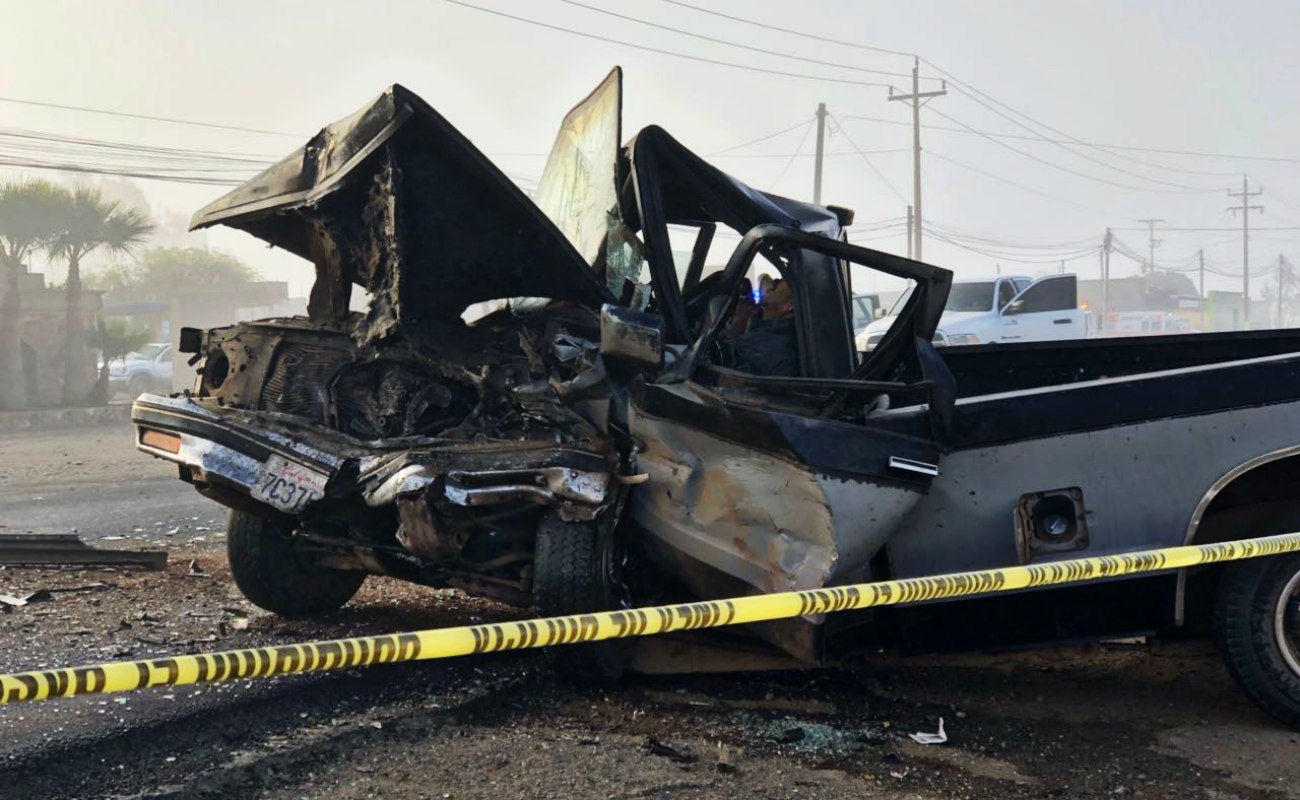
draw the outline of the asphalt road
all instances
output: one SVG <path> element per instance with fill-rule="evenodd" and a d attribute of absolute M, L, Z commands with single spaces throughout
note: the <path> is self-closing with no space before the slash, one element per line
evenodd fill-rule
<path fill-rule="evenodd" d="M 1300 736 L 1271 721 L 1237 691 L 1209 647 L 1095 649 L 932 658 L 875 657 L 857 670 L 632 678 L 610 687 L 568 685 L 541 654 L 528 653 L 277 679 L 0 707 L 0 798 L 393 798 L 863 798 L 1161 798 L 1225 800 L 1300 799 Z M 222 512 L 172 477 L 170 467 L 135 454 L 127 430 L 107 429 L 0 438 L 0 523 L 8 530 L 79 533 L 106 546 L 160 543 L 172 553 L 166 573 L 0 570 L 0 593 L 20 596 L 39 589 L 57 590 L 53 600 L 0 612 L 0 672 L 423 628 L 498 618 L 513 612 L 459 595 L 372 578 L 350 606 L 324 620 L 290 621 L 259 611 L 240 598 L 224 566 Z M 935 730 L 942 716 L 949 741 L 941 746 L 918 745 L 906 733 Z"/>
<path fill-rule="evenodd" d="M 185 545 L 192 537 L 212 535 L 225 529 L 225 510 L 177 479 L 175 466 L 136 452 L 129 426 L 114 425 L 0 436 L 0 533 L 77 534 L 90 544 L 120 542 L 122 547 Z"/>
<path fill-rule="evenodd" d="M 116 542 L 119 537 L 152 542 L 167 541 L 167 534 L 188 536 L 223 528 L 225 523 L 225 509 L 174 478 L 153 479 L 126 483 L 45 490 L 28 490 L 0 494 L 0 524 L 5 532 L 46 534 L 77 533 L 87 542 L 105 539 Z"/>

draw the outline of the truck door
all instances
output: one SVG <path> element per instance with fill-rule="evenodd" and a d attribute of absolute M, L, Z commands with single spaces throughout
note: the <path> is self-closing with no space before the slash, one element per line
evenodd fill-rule
<path fill-rule="evenodd" d="M 628 512 L 657 554 L 679 566 L 674 571 L 697 597 L 813 588 L 863 578 L 880 547 L 938 474 L 941 436 L 953 403 L 952 377 L 930 343 L 952 279 L 947 271 L 778 225 L 761 225 L 747 233 L 718 280 L 715 291 L 728 302 L 673 365 L 631 394 L 627 427 L 637 446 L 636 469 L 649 477 L 630 494 Z M 917 287 L 887 335 L 861 364 L 837 377 L 815 377 L 807 359 L 802 375 L 764 375 L 760 365 L 738 363 L 729 323 L 737 287 L 759 253 L 778 270 L 794 291 L 794 332 L 801 337 L 828 330 L 826 314 L 843 316 L 840 336 L 851 336 L 850 304 L 812 297 L 846 261 L 917 281 Z M 891 380 L 902 364 L 920 362 L 923 380 L 909 384 Z M 619 344 L 606 339 L 602 325 L 602 350 L 615 369 Z M 815 350 L 820 343 L 800 338 L 799 352 Z M 629 337 L 633 350 L 646 336 Z"/>
<path fill-rule="evenodd" d="M 1077 275 L 1054 275 L 1037 280 L 1021 292 L 1002 309 L 1002 341 L 1039 341 L 1083 338 L 1085 334 L 1085 313 L 1077 307 Z"/>

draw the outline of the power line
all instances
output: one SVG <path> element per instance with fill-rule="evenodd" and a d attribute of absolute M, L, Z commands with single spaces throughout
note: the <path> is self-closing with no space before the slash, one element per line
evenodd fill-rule
<path fill-rule="evenodd" d="M 863 149 L 858 147 L 841 122 L 833 113 L 830 117 L 835 121 L 837 130 L 844 135 L 853 150 L 867 165 L 871 170 L 900 201 L 906 204 L 906 199 L 902 194 L 884 175 L 874 164 Z"/>
<path fill-rule="evenodd" d="M 978 104 L 1027 131 L 1037 137 L 1043 137 L 1042 133 L 1012 117 L 990 104 L 995 104 L 1026 120 L 1059 136 L 1064 137 L 1072 143 L 1089 146 L 1077 137 L 1044 123 L 965 82 L 928 60 L 922 59 L 931 67 L 949 79 L 954 85 L 957 91 Z M 1121 173 L 1156 183 L 1197 191 L 1193 188 L 1151 178 L 1082 153 L 1060 140 L 1052 140 L 1052 143 L 1073 154 Z M 1146 162 L 1136 159 L 1129 159 L 1145 164 Z"/>
<path fill-rule="evenodd" d="M 1161 232 L 1230 232 L 1241 233 L 1241 227 L 1164 227 Z M 1274 226 L 1272 227 L 1254 227 L 1249 230 L 1254 232 L 1265 231 L 1300 231 L 1300 226 Z M 1140 228 L 1128 227 L 1118 227 L 1111 229 L 1118 231 L 1147 231 L 1145 227 Z"/>
<path fill-rule="evenodd" d="M 0 97 L 0 102 L 119 117 L 162 122 L 191 126 L 249 133 L 296 138 L 307 138 L 301 135 L 269 130 L 244 127 L 159 116 L 46 102 L 6 97 Z"/>
<path fill-rule="evenodd" d="M 936 230 L 931 226 L 927 226 L 927 233 L 932 236 L 951 245 L 982 255 L 1000 260 L 1029 264 L 1056 264 L 1064 261 L 1068 262 L 1093 255 L 1098 251 L 1099 246 L 1094 246 L 1063 256 L 1059 255 L 1038 259 L 1025 258 L 1017 254 L 1009 254 L 963 243 Z"/>
<path fill-rule="evenodd" d="M 741 149 L 776 138 L 784 134 L 801 128 L 811 123 L 814 120 L 810 117 L 796 124 L 752 140 L 738 144 L 711 153 L 705 154 L 709 157 L 720 155 L 735 150 Z"/>
<path fill-rule="evenodd" d="M 36 170 L 110 175 L 148 180 L 194 184 L 231 186 L 241 184 L 243 180 L 216 178 L 206 178 L 198 176 L 171 176 L 162 174 L 127 170 L 116 170 L 71 164 L 45 164 L 37 162 L 14 160 L 0 158 L 0 166 L 13 167 Z"/>
<path fill-rule="evenodd" d="M 1073 155 L 1117 172 L 1156 184 L 1172 187 L 1191 193 L 1216 191 L 1185 185 L 1150 177 L 1126 168 L 1120 167 L 1083 152 L 1060 140 L 1046 140 L 1041 134 L 990 104 L 985 102 L 960 85 L 955 85 L 956 91 L 1003 118 L 1031 133 L 1040 141 L 1047 141 Z M 1042 126 L 1077 143 L 1078 140 L 1049 126 Z"/>
<path fill-rule="evenodd" d="M 862 67 L 836 62 L 823 61 L 783 52 L 771 50 L 656 23 L 572 0 L 558 0 L 562 3 L 649 27 L 682 35 L 705 41 L 787 59 L 823 66 L 892 77 L 911 77 L 906 74 Z"/>
<path fill-rule="evenodd" d="M 861 86 L 887 88 L 888 84 L 791 72 L 735 63 L 667 50 L 617 39 L 571 28 L 564 27 L 479 6 L 460 0 L 446 0 L 446 2 L 478 12 L 500 17 L 551 30 L 639 50 L 735 69 L 771 75 L 807 80 Z"/>
<path fill-rule="evenodd" d="M 95 147 L 108 147 L 137 152 L 155 154 L 181 155 L 189 157 L 218 157 L 231 160 L 242 160 L 259 165 L 267 163 L 279 157 L 274 155 L 240 152 L 197 150 L 149 145 L 143 145 L 106 140 L 58 135 L 32 130 L 8 128 L 0 128 L 0 137 L 40 142 Z"/>
<path fill-rule="evenodd" d="M 811 153 L 760 153 L 756 154 L 727 154 L 708 156 L 710 158 L 757 159 L 763 159 L 786 158 L 796 156 L 804 158 L 809 158 L 815 155 Z M 861 151 L 868 155 L 911 153 L 911 148 L 887 148 L 885 149 L 867 150 Z M 859 157 L 859 153 L 855 151 L 847 151 L 845 152 L 833 152 L 823 153 L 824 157 Z"/>
<path fill-rule="evenodd" d="M 1080 142 L 1091 147 L 1114 150 L 1124 150 L 1150 152 L 1174 155 L 1183 155 L 1231 159 L 1254 160 L 1287 163 L 1300 163 L 1300 158 L 1292 158 L 1216 153 L 1118 145 L 1092 142 Z M 1054 142 L 1065 141 L 1041 136 L 1031 136 L 975 129 L 968 126 L 963 128 L 923 123 L 922 128 L 966 135 L 976 135 L 1018 141 Z M 910 122 L 863 115 L 844 115 L 843 119 L 852 120 L 903 127 L 910 126 Z M 1224 173 L 1201 173 L 1215 175 L 1236 175 L 1236 172 Z"/>
<path fill-rule="evenodd" d="M 731 15 L 677 0 L 662 0 L 664 2 L 700 13 L 791 36 L 872 52 L 910 58 L 917 57 L 959 86 L 972 92 L 979 92 L 974 86 L 962 81 L 933 62 L 916 54 L 818 35 L 782 26 L 773 25 L 742 17 Z M 1124 145 L 1090 142 L 1056 131 L 1067 138 L 1063 141 L 1084 146 L 1113 151 L 1118 150 L 1198 157 L 1266 161 L 1288 163 L 1300 163 L 1300 158 L 1279 157 L 1220 153 L 1192 150 Z M 1154 168 L 1186 172 L 1190 174 L 1209 174 L 1169 167 L 1140 161 Z M 1021 138 L 1045 141 L 1056 141 L 1044 136 L 1021 137 L 999 134 L 1004 138 Z M 980 92 L 985 97 L 1029 119 L 1028 115 L 1024 115 L 985 93 Z M 873 120 L 893 124 L 903 124 L 892 121 Z M 1054 130 L 1045 124 L 1035 121 L 1040 126 Z"/>
<path fill-rule="evenodd" d="M 802 149 L 812 129 L 813 121 L 811 120 L 805 124 L 804 132 L 795 149 L 776 178 L 771 184 L 774 187 L 779 184 L 781 180 L 787 173 Z"/>
<path fill-rule="evenodd" d="M 1207 192 L 1211 190 L 1195 190 L 1191 192 L 1182 190 L 1163 190 L 1127 184 L 1096 176 L 1047 160 L 983 133 L 950 116 L 936 110 L 932 112 L 949 121 L 959 125 L 974 133 L 978 133 L 986 139 L 1004 148 L 1036 162 L 1085 179 L 1121 188 L 1138 191 L 1166 194 L 1183 194 Z"/>
<path fill-rule="evenodd" d="M 911 53 L 866 45 L 859 43 L 840 40 L 799 31 L 789 28 L 766 24 L 749 19 L 730 15 L 677 0 L 664 0 L 664 2 L 701 13 L 742 23 L 756 27 L 827 43 L 850 47 L 862 50 L 910 58 L 914 58 L 915 54 Z"/>
<path fill-rule="evenodd" d="M 962 162 L 940 154 L 936 152 L 931 148 L 927 148 L 927 152 L 930 156 L 997 181 L 1034 194 L 1081 208 L 1097 213 L 1103 216 L 1109 216 L 1112 212 L 1045 192 Z"/>
<path fill-rule="evenodd" d="M 963 230 L 954 226 L 941 223 L 933 223 L 932 227 L 948 235 L 967 241 L 971 241 L 999 248 L 1027 250 L 1073 252 L 1096 246 L 1096 236 L 1090 236 L 1074 240 L 1045 242 L 1009 238 L 1005 236 L 988 236 Z"/>

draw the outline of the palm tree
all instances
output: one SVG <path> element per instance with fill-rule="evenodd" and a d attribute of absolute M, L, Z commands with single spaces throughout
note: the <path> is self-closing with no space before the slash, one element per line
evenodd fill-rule
<path fill-rule="evenodd" d="M 47 247 L 57 232 L 55 207 L 60 190 L 48 182 L 35 180 L 0 182 L 0 409 L 10 410 L 24 407 L 28 401 L 22 360 L 21 339 L 22 308 L 20 286 L 24 260 L 37 250 Z"/>
<path fill-rule="evenodd" d="M 48 248 L 51 255 L 66 260 L 68 269 L 65 293 L 67 306 L 64 354 L 64 375 L 62 398 L 64 406 L 84 403 L 88 399 L 90 386 L 86 368 L 86 340 L 81 310 L 82 289 L 80 271 L 81 259 L 101 247 L 113 253 L 128 253 L 144 241 L 154 227 L 145 212 L 104 199 L 99 189 L 79 187 L 73 190 L 61 192 L 58 231 Z"/>

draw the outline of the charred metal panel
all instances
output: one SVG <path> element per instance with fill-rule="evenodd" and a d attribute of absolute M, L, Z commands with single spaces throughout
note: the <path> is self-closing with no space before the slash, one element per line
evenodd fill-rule
<path fill-rule="evenodd" d="M 774 592 L 822 587 L 862 571 L 919 496 L 915 490 L 869 481 L 819 474 L 806 465 L 712 435 L 693 428 L 649 416 L 634 406 L 629 413 L 630 432 L 644 446 L 637 456 L 637 467 L 649 475 L 649 481 L 632 494 L 628 507 L 638 523 L 668 547 L 742 581 L 760 592 Z M 701 597 L 717 596 L 718 586 L 698 585 L 690 588 Z"/>
<path fill-rule="evenodd" d="M 1294 402 L 1158 420 L 961 451 L 945 455 L 943 473 L 891 538 L 887 549 L 897 578 L 1003 566 L 1021 562 L 1016 526 L 1016 502 L 1028 490 L 1044 491 L 1058 487 L 1078 487 L 1087 499 L 1088 555 L 1105 555 L 1181 545 L 1199 500 L 1227 468 L 1277 449 L 1279 432 L 1300 429 L 1300 403 Z M 1071 557 L 1070 553 L 1035 555 L 1035 562 Z"/>
<path fill-rule="evenodd" d="M 417 328 L 432 320 L 449 321 L 474 302 L 521 295 L 556 298 L 596 305 L 609 298 L 583 257 L 527 196 L 430 105 L 396 84 L 358 112 L 323 129 L 301 149 L 198 212 L 192 221 L 194 229 L 226 223 L 316 263 L 322 280 L 332 285 L 313 294 L 312 312 L 337 321 L 342 293 L 332 287 L 340 282 L 355 282 L 378 294 L 368 325 L 357 331 L 363 341 L 383 340 L 408 324 Z"/>

